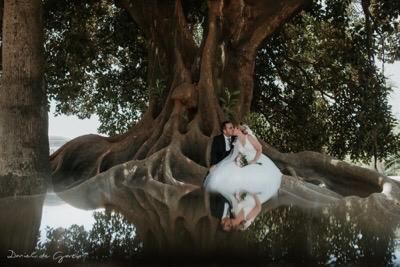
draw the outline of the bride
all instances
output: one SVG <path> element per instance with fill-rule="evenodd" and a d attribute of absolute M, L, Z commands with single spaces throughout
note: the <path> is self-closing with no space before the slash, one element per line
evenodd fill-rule
<path fill-rule="evenodd" d="M 212 168 L 204 183 L 206 191 L 220 194 L 226 198 L 232 205 L 232 212 L 235 218 L 225 218 L 221 221 L 221 225 L 224 230 L 229 231 L 233 229 L 238 229 L 242 230 L 247 229 L 261 210 L 261 204 L 265 202 L 277 193 L 281 183 L 282 174 L 277 166 L 266 156 L 262 154 L 262 146 L 247 125 L 240 125 L 239 127 L 235 127 L 233 135 L 236 136 L 233 150 L 230 155 Z"/>

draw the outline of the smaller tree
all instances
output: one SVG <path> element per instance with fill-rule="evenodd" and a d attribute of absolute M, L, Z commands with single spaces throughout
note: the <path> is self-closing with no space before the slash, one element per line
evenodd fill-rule
<path fill-rule="evenodd" d="M 40 224 L 44 195 L 39 195 L 46 192 L 46 181 L 50 173 L 49 158 L 48 125 L 47 111 L 48 113 L 46 93 L 43 82 L 43 45 L 42 0 L 21 1 L 9 0 L 0 1 L 3 11 L 2 54 L 2 69 L 0 99 L 0 195 L 1 199 L 0 206 L 3 214 L 12 214 L 12 216 L 3 215 L 0 222 L 1 227 L 0 232 L 0 246 L 1 256 L 10 249 L 29 252 L 34 248 Z M 24 197 L 32 194 L 37 195 L 29 199 Z M 20 198 L 15 198 L 19 195 L 25 195 Z M 14 198 L 3 198 L 9 196 L 14 196 Z"/>
<path fill-rule="evenodd" d="M 43 82 L 43 36 L 42 7 L 41 0 L 21 1 L 5 0 L 4 5 L 2 51 L 2 68 L 0 104 L 0 196 L 34 194 L 46 192 L 45 183 L 50 171 L 49 162 L 48 119 L 47 114 L 48 110 L 46 93 Z"/>

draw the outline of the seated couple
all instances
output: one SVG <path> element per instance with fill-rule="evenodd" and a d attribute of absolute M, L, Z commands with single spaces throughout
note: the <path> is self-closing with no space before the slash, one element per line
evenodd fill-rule
<path fill-rule="evenodd" d="M 261 205 L 272 197 L 278 192 L 281 182 L 282 174 L 278 167 L 266 156 L 262 154 L 262 147 L 256 137 L 247 125 L 242 125 L 234 126 L 230 121 L 224 121 L 221 126 L 222 134 L 214 137 L 212 145 L 211 156 L 211 166 L 203 185 L 205 189 L 210 195 L 210 206 L 211 214 L 221 220 L 221 228 L 226 231 L 247 229 L 254 220 L 261 210 Z"/>

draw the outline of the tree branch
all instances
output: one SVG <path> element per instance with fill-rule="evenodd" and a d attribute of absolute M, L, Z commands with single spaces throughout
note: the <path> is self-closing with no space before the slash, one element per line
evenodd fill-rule
<path fill-rule="evenodd" d="M 269 1 L 261 1 L 263 6 L 255 6 L 257 14 L 254 20 L 254 29 L 251 33 L 250 41 L 248 42 L 247 49 L 251 51 L 256 51 L 262 42 L 268 37 L 272 34 L 280 27 L 290 18 L 301 10 L 308 1 L 306 0 L 298 0 L 276 1 L 271 0 Z"/>
<path fill-rule="evenodd" d="M 202 54 L 200 70 L 200 79 L 199 84 L 202 84 L 208 91 L 213 87 L 213 67 L 215 60 L 215 55 L 216 53 L 218 29 L 217 18 L 221 16 L 221 6 L 223 6 L 223 0 L 209 0 L 208 3 L 209 10 L 208 27 L 208 31 L 203 50 Z"/>
<path fill-rule="evenodd" d="M 292 16 L 298 12 L 308 1 L 307 0 L 297 1 L 292 0 L 280 1 L 275 1 L 271 0 L 265 1 L 232 1 L 224 7 L 223 35 L 227 43 L 227 54 L 236 59 L 229 63 L 225 71 L 225 79 L 230 87 L 237 87 L 241 91 L 239 104 L 235 109 L 240 119 L 250 111 L 251 102 L 253 94 L 255 59 L 257 50 L 262 42 L 271 35 Z"/>

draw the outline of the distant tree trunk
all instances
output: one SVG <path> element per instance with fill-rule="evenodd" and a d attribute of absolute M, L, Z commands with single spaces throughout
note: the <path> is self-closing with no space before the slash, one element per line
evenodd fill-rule
<path fill-rule="evenodd" d="M 35 247 L 40 225 L 44 195 L 49 174 L 49 156 L 47 102 L 43 81 L 43 45 L 42 0 L 4 0 L 3 19 L 2 75 L 0 97 L 0 205 L 2 212 L 0 235 L 0 241 L 1 257 L 10 250 L 20 253 L 31 253 Z M 26 195 L 35 195 L 32 199 Z"/>
<path fill-rule="evenodd" d="M 47 100 L 43 82 L 43 39 L 41 9 L 41 0 L 6 0 L 4 2 L 2 63 L 3 73 L 0 98 L 0 172 L 1 189 L 0 196 L 20 195 L 41 193 L 45 191 L 45 180 L 49 173 L 49 156 L 48 131 Z"/>

